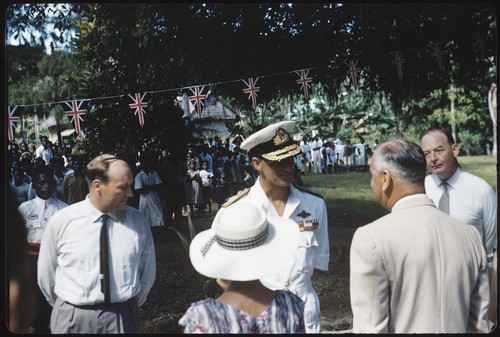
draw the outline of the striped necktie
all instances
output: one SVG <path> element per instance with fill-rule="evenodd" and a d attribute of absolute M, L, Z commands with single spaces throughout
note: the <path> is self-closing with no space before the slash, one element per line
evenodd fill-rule
<path fill-rule="evenodd" d="M 445 181 L 444 180 L 441 184 L 442 187 L 444 191 L 439 201 L 439 209 L 444 212 L 448 214 L 449 214 L 449 200 L 448 183 Z"/>

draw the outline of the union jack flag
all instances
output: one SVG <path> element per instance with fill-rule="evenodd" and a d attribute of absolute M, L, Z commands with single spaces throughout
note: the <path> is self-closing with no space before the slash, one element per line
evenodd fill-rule
<path fill-rule="evenodd" d="M 257 77 L 255 80 L 255 82 L 253 78 L 248 78 L 248 82 L 243 79 L 242 80 L 245 84 L 248 87 L 244 89 L 243 90 L 244 93 L 248 93 L 249 95 L 248 99 L 252 99 L 252 106 L 255 111 L 257 104 L 257 93 L 260 89 L 260 87 L 256 87 L 257 82 L 259 78 Z"/>
<path fill-rule="evenodd" d="M 312 82 L 313 78 L 312 77 L 308 77 L 310 69 L 301 69 L 303 70 L 295 71 L 295 73 L 300 77 L 296 82 L 296 83 L 301 85 L 300 89 L 303 90 L 305 99 L 308 99 L 309 95 L 307 90 L 312 86 L 308 83 Z"/>
<path fill-rule="evenodd" d="M 20 106 L 14 106 L 13 108 L 9 106 L 8 109 L 8 117 L 7 115 L 8 121 L 8 138 L 10 143 L 13 143 L 14 139 L 14 130 L 16 126 L 16 124 L 19 120 L 19 115 L 20 113 L 24 108 Z"/>
<path fill-rule="evenodd" d="M 209 96 L 206 94 L 202 94 L 203 90 L 204 90 L 205 86 L 201 86 L 201 90 L 199 86 L 194 86 L 196 87 L 191 87 L 188 89 L 192 92 L 193 96 L 188 96 L 189 99 L 197 109 L 197 114 L 199 118 L 201 115 L 202 107 L 204 103 L 202 102 Z"/>
<path fill-rule="evenodd" d="M 83 122 L 82 116 L 86 114 L 88 104 L 91 100 L 75 100 L 71 101 L 62 102 L 62 106 L 65 111 L 66 116 L 70 119 L 70 121 L 74 126 L 76 134 L 79 135 L 81 131 L 81 122 Z"/>
<path fill-rule="evenodd" d="M 135 93 L 134 95 L 128 94 L 128 96 L 131 100 L 133 102 L 129 104 L 129 107 L 133 110 L 135 110 L 133 115 L 138 115 L 139 123 L 142 128 L 144 125 L 144 114 L 146 113 L 145 109 L 148 105 L 148 101 L 144 98 L 150 93 L 146 92 L 141 95 L 141 93 Z"/>
<path fill-rule="evenodd" d="M 442 62 L 442 57 L 443 53 L 441 49 L 442 47 L 443 42 L 432 42 L 431 41 L 430 46 L 432 50 L 431 56 L 433 56 L 435 57 L 438 64 L 440 70 L 443 71 L 444 69 Z"/>
<path fill-rule="evenodd" d="M 350 69 L 346 72 L 350 77 L 354 88 L 356 91 L 358 86 L 357 79 L 359 76 L 357 73 L 361 71 L 361 69 L 357 67 L 358 60 L 353 61 L 352 59 L 349 64 L 345 63 L 349 68 Z"/>
<path fill-rule="evenodd" d="M 481 57 L 484 58 L 484 42 L 480 33 L 475 33 L 477 34 L 472 34 L 473 40 L 474 38 L 473 46 L 475 47 L 475 51 L 480 53 Z"/>
<path fill-rule="evenodd" d="M 393 53 L 390 53 L 393 55 L 394 59 L 392 62 L 393 65 L 395 65 L 398 75 L 400 82 L 401 83 L 403 75 L 402 72 L 403 64 L 405 61 L 402 57 L 403 51 L 397 51 Z"/>

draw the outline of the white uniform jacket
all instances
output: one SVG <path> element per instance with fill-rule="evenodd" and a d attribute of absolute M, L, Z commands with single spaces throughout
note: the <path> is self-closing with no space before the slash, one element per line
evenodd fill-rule
<path fill-rule="evenodd" d="M 294 258 L 280 270 L 277 270 L 275 275 L 266 277 L 260 281 L 267 287 L 274 290 L 283 289 L 288 289 L 299 296 L 305 303 L 305 316 L 306 332 L 320 332 L 320 308 L 319 299 L 312 285 L 311 277 L 315 268 L 327 272 L 329 265 L 329 246 L 328 225 L 326 204 L 322 198 L 294 187 L 290 186 L 291 193 L 288 198 L 283 216 L 296 221 L 301 232 L 298 246 Z M 268 216 L 278 216 L 276 209 L 268 199 L 260 184 L 259 178 L 246 195 L 239 198 L 236 202 L 249 202 L 266 210 Z"/>

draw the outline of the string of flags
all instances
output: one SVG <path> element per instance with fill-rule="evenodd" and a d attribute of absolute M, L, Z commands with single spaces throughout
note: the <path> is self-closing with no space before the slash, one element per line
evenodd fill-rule
<path fill-rule="evenodd" d="M 248 94 L 248 98 L 254 111 L 258 105 L 258 93 L 262 87 L 256 85 L 260 78 L 282 75 L 283 73 L 243 79 L 212 84 L 202 84 L 193 86 L 154 91 L 149 91 L 141 93 L 127 94 L 129 101 L 129 107 L 137 117 L 140 127 L 144 127 L 148 104 L 152 94 L 160 92 L 173 91 L 189 91 L 188 98 L 195 108 L 198 116 L 200 118 L 205 99 L 209 96 L 209 89 L 210 85 L 243 82 L 244 86 L 242 90 L 244 94 Z M 60 104 L 73 126 L 77 135 L 81 133 L 84 121 L 84 117 L 91 102 L 101 99 L 124 97 L 124 95 L 118 96 L 78 99 L 68 101 L 51 103 L 43 103 L 49 105 Z M 314 77 L 310 72 L 327 66 L 313 67 L 290 71 L 285 74 L 295 73 L 298 77 L 296 83 L 305 99 L 309 100 L 309 93 Z M 14 130 L 22 112 L 26 107 L 39 105 L 43 104 L 35 104 L 31 105 L 24 105 L 8 106 L 7 117 L 8 137 L 10 142 L 14 142 Z M 363 68 L 358 65 L 359 59 L 353 59 L 343 63 L 347 66 L 346 75 L 353 89 L 358 91 L 358 81 Z M 443 45 L 445 41 L 429 42 L 427 51 L 435 60 L 440 71 L 444 71 L 443 59 L 444 55 Z M 403 56 L 403 49 L 387 54 L 392 57 L 392 62 L 401 85 L 405 60 Z M 480 33 L 472 34 L 474 51 L 484 58 L 484 41 Z"/>

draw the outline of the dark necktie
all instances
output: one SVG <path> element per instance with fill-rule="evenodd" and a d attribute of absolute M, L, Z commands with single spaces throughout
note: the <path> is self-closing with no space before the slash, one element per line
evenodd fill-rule
<path fill-rule="evenodd" d="M 101 290 L 104 294 L 104 299 L 106 304 L 110 304 L 110 292 L 109 261 L 108 250 L 109 244 L 108 239 L 107 224 L 107 220 L 109 216 L 107 214 L 103 214 L 102 219 L 102 223 L 100 235 L 100 262 L 101 284 Z"/>
<path fill-rule="evenodd" d="M 448 183 L 445 181 L 444 180 L 441 184 L 444 190 L 442 195 L 439 201 L 439 209 L 448 214 L 449 214 L 449 200 Z"/>

